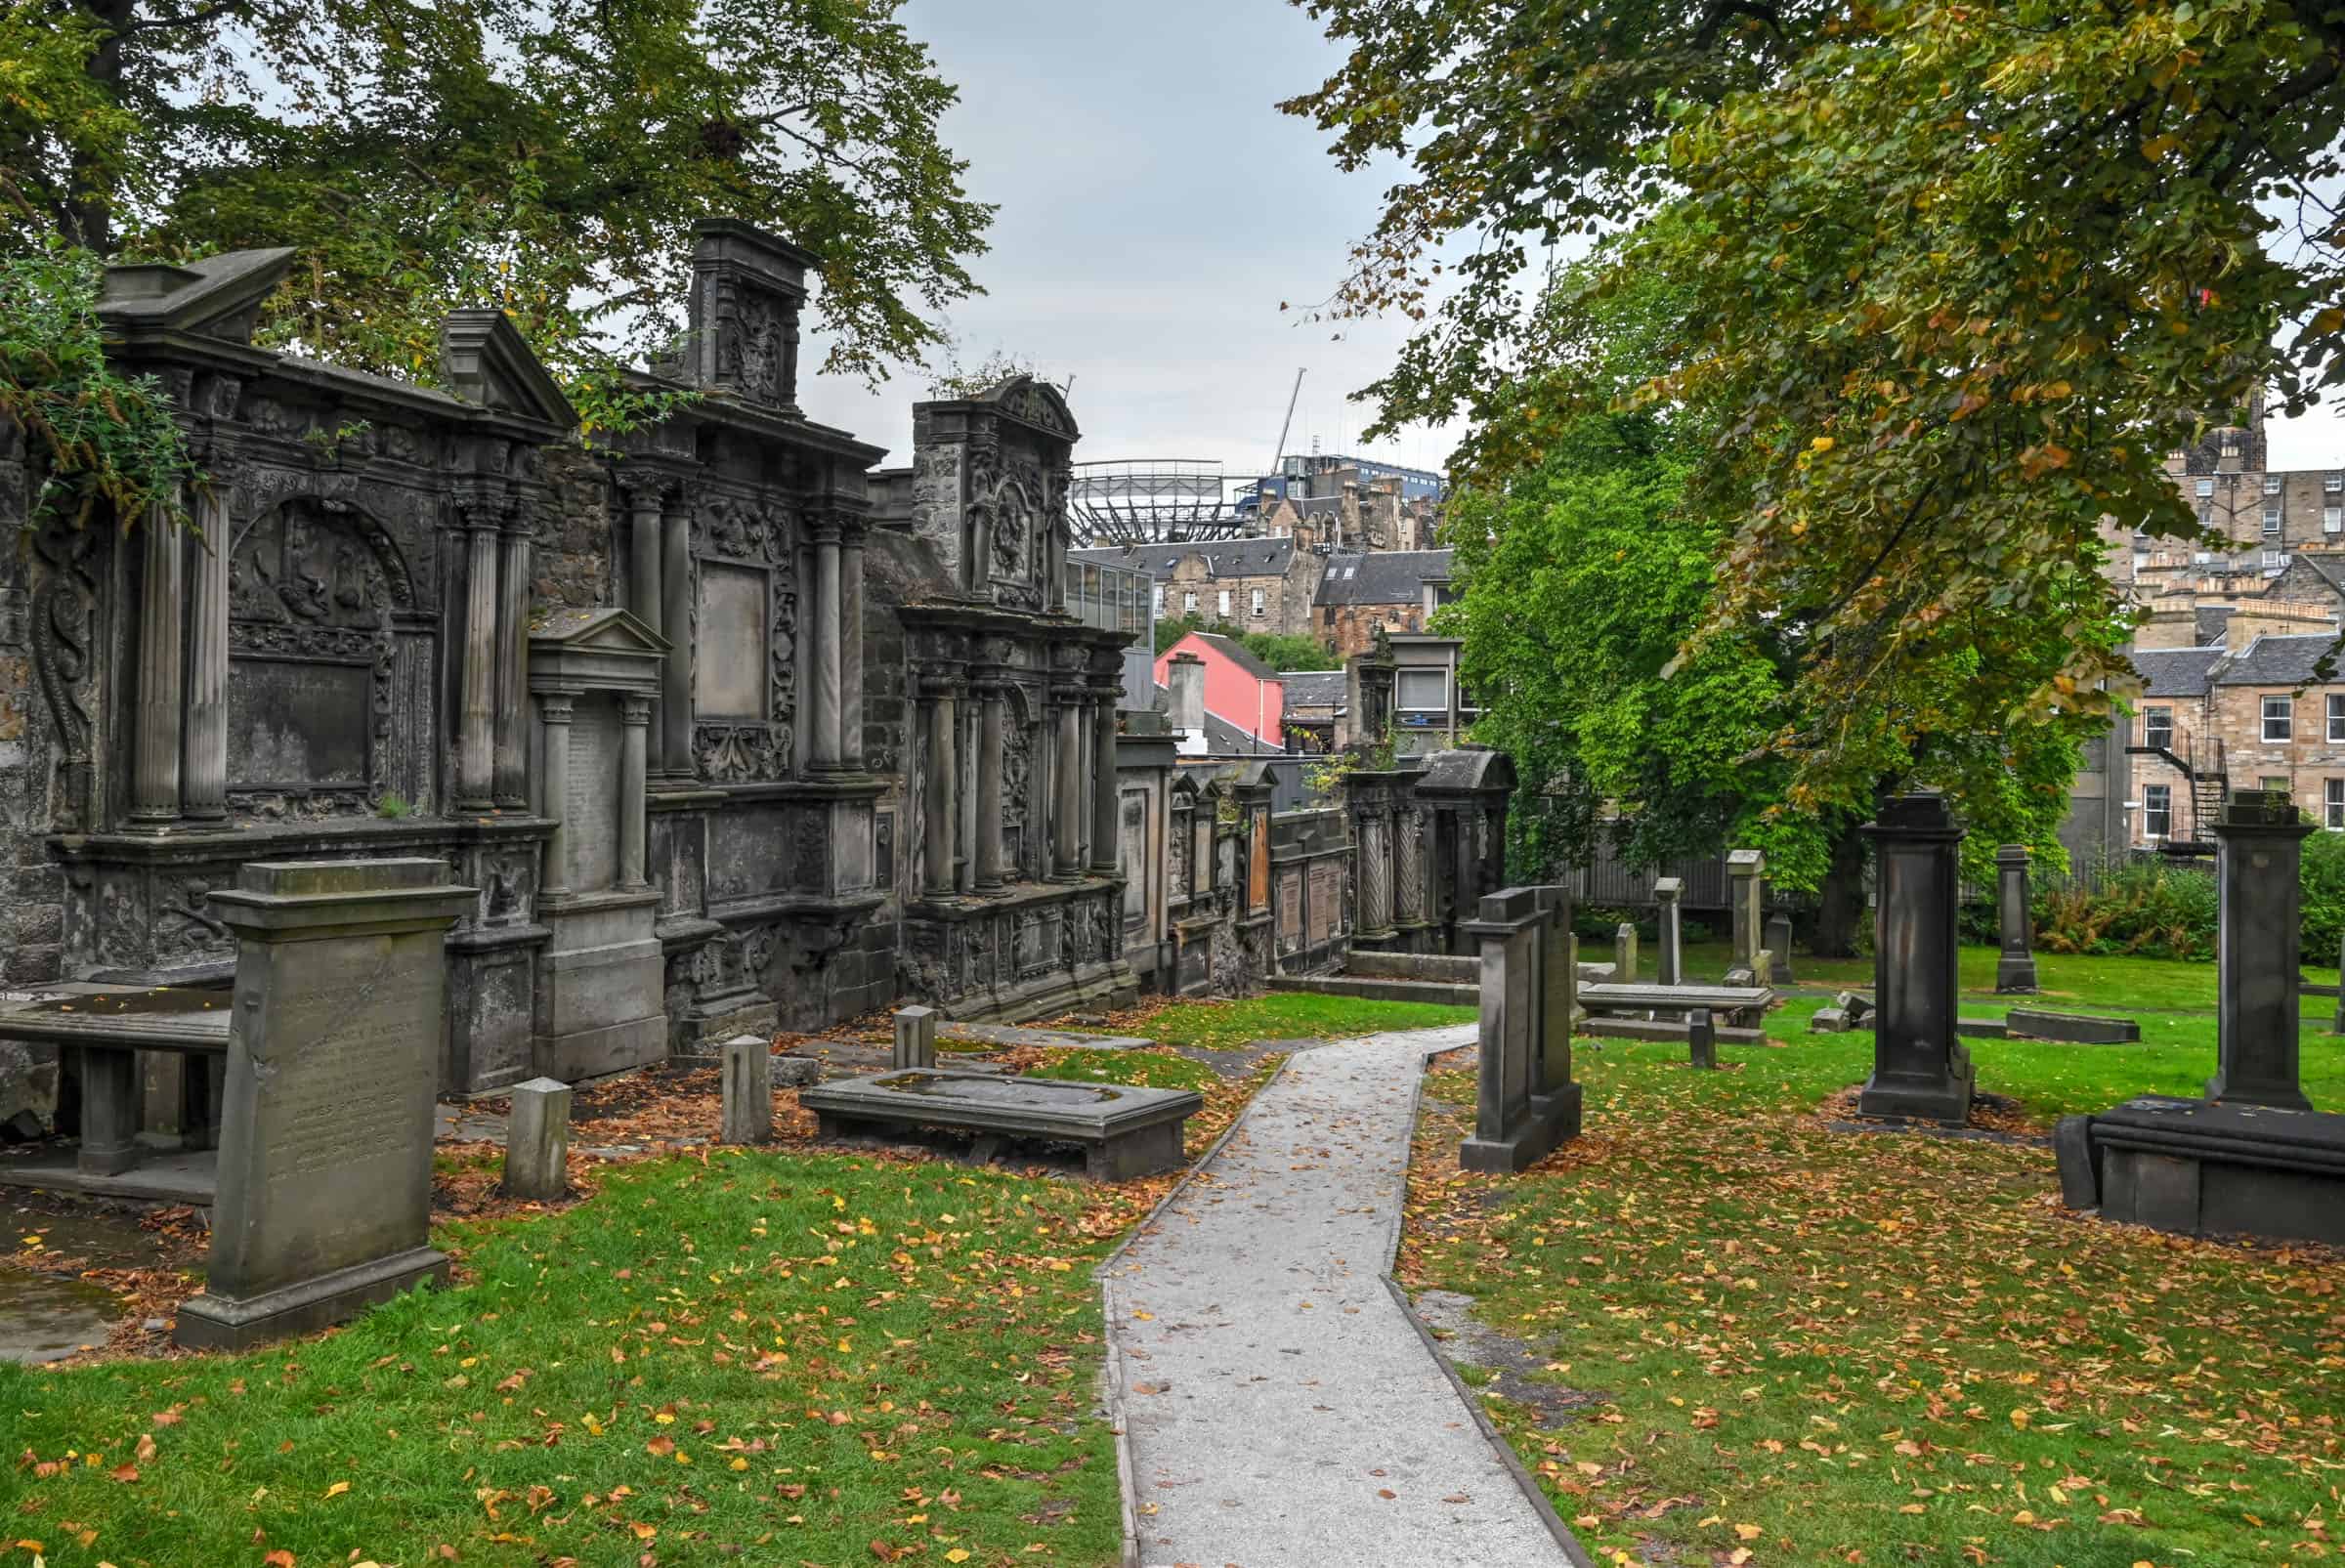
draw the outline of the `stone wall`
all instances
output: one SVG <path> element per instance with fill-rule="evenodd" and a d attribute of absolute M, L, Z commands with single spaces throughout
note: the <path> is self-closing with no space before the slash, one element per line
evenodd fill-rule
<path fill-rule="evenodd" d="M 533 610 L 588 609 L 622 603 L 615 578 L 618 562 L 615 536 L 615 498 L 610 475 L 601 459 L 576 447 L 549 448 L 544 465 L 551 499 L 538 521 L 533 547 Z"/>

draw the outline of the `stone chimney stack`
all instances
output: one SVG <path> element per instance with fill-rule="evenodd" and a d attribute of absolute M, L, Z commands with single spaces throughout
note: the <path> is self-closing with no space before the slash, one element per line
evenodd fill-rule
<path fill-rule="evenodd" d="M 1183 653 L 1172 657 L 1168 668 L 1169 719 L 1173 729 L 1202 737 L 1205 726 L 1205 662 L 1194 654 Z"/>

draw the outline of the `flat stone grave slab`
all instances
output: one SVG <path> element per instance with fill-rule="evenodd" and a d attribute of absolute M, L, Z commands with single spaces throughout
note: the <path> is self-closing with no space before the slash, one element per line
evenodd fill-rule
<path fill-rule="evenodd" d="M 2097 1189 L 2104 1217 L 2183 1234 L 2207 1236 L 2249 1235 L 2272 1241 L 2310 1241 L 2345 1247 L 2345 1115 L 2153 1095 L 2136 1098 L 2088 1119 L 2082 1135 L 2064 1127 L 2062 1186 L 2072 1206 L 2077 1193 Z"/>
<path fill-rule="evenodd" d="M 1176 1166 L 1182 1159 L 1181 1124 L 1203 1107 L 1203 1096 L 1193 1091 L 1075 1082 L 944 1068 L 907 1071 L 818 1085 L 801 1091 L 800 1104 L 816 1114 L 821 1136 L 841 1137 L 859 1130 L 948 1129 L 976 1134 L 975 1155 L 989 1159 L 1003 1140 L 1017 1138 L 1077 1144 L 1086 1154 L 1086 1174 L 1094 1180 L 1120 1180 Z"/>
<path fill-rule="evenodd" d="M 2015 1007 L 2005 1015 L 2006 1034 L 2029 1038 L 2077 1043 L 2115 1043 L 2138 1042 L 2141 1038 L 2140 1025 L 2132 1019 L 2046 1011 Z"/>
<path fill-rule="evenodd" d="M 1577 1026 L 1577 1033 L 1589 1037 L 1684 1043 L 1688 1039 L 1689 1024 L 1685 1019 L 1646 1019 L 1620 1017 L 1599 1017 L 1586 1020 Z M 1753 1045 L 1768 1043 L 1764 1029 L 1733 1026 L 1713 1026 L 1713 1038 L 1719 1043 Z"/>
<path fill-rule="evenodd" d="M 1605 982 L 1578 986 L 1577 1001 L 1591 1014 L 1652 1012 L 1684 1014 L 1703 1007 L 1740 1027 L 1754 1026 L 1778 996 L 1771 987 L 1698 986 Z"/>

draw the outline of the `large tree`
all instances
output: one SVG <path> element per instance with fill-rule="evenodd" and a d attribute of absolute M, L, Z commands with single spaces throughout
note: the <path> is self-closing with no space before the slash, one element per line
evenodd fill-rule
<path fill-rule="evenodd" d="M 1435 622 L 1465 637 L 1465 676 L 1486 709 L 1475 735 L 1515 755 L 1525 806 L 1512 816 L 1527 876 L 1587 860 L 1601 838 L 1641 866 L 1736 844 L 1765 849 L 1773 882 L 1819 896 L 1811 941 L 1818 954 L 1852 953 L 1862 905 L 1863 844 L 1858 832 L 1881 791 L 1925 786 L 1947 790 L 1968 826 L 1972 872 L 1986 875 L 1996 843 L 2030 843 L 2055 866 L 2066 864 L 2057 837 L 2084 735 L 2100 721 L 2066 706 L 2016 699 L 2064 666 L 2071 633 L 2064 617 L 2030 617 L 2031 635 L 2004 639 L 2022 666 L 1998 666 L 1981 650 L 1950 645 L 1883 687 L 1878 700 L 1838 722 L 1839 767 L 1804 771 L 1779 742 L 1815 725 L 1801 679 L 1812 629 L 1794 618 L 1727 622 L 1710 637 L 1694 633 L 1715 617 L 1733 525 L 1708 509 L 1716 496 L 1692 483 L 1720 414 L 1695 402 L 1588 412 L 1556 426 L 1542 411 L 1559 386 L 1627 389 L 1665 373 L 1677 356 L 1678 290 L 1653 276 L 1618 293 L 1589 295 L 1582 286 L 1608 266 L 1607 256 L 1564 275 L 1543 302 L 1535 324 L 1550 360 L 1495 400 L 1486 428 L 1496 440 L 1534 424 L 1547 433 L 1534 457 L 1500 481 L 1466 487 L 1453 502 L 1450 524 L 1463 598 Z M 2113 642 L 2117 628 L 2104 623 L 2091 635 Z"/>
<path fill-rule="evenodd" d="M 932 315 L 967 293 L 991 209 L 968 199 L 937 120 L 956 94 L 881 0 L 0 0 L 0 245 L 59 241 L 102 255 L 180 256 L 226 248 L 295 244 L 302 260 L 264 330 L 347 364 L 411 376 L 433 363 L 438 317 L 452 304 L 499 303 L 591 405 L 595 368 L 659 347 L 678 327 L 688 222 L 705 214 L 740 218 L 778 230 L 822 255 L 821 325 L 829 332 L 828 369 L 874 376 L 940 342 Z"/>
<path fill-rule="evenodd" d="M 1997 699 L 2104 710 L 2122 661 L 2093 627 L 2112 592 L 2095 574 L 2102 523 L 2179 536 L 2196 526 L 2162 468 L 2162 456 L 2270 385 L 2281 407 L 2300 409 L 2345 371 L 2338 230 L 2328 204 L 2345 112 L 2345 13 L 2259 0 L 2156 0 L 2064 7 L 2045 0 L 1300 0 L 1352 47 L 1334 77 L 1289 106 L 1330 129 L 1346 167 L 1397 153 L 1409 163 L 1332 308 L 1409 311 L 1424 326 L 1377 392 L 1386 421 L 1469 415 L 1462 469 L 1492 480 L 1534 464 L 1556 431 L 1612 396 L 1602 384 L 1558 387 L 1535 416 L 1497 418 L 1514 378 L 1539 361 L 1539 318 L 1523 301 L 1544 252 L 1577 233 L 1628 229 L 1591 287 L 1599 294 L 1657 276 L 1679 287 L 1676 335 L 1686 349 L 1639 393 L 1724 411 L 1691 480 L 1704 510 L 1733 527 L 1704 636 L 1766 624 L 1800 628 L 1798 719 L 1776 742 L 1805 779 L 1842 789 L 1864 773 L 1867 712 L 1963 652 L 1984 659 L 1987 679 L 2036 679 Z M 2030 642 L 2064 622 L 2079 629 L 2070 656 L 2038 679 Z M 1468 250 L 1456 291 L 1439 300 L 1444 247 Z M 1646 225 L 1667 204 L 1694 221 Z"/>

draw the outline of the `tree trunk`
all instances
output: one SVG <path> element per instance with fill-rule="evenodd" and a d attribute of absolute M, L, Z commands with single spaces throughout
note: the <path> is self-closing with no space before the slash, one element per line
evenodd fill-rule
<path fill-rule="evenodd" d="M 112 176 L 99 157 L 80 151 L 71 156 L 70 190 L 59 217 L 64 238 L 104 258 L 112 254 Z M 123 39 L 136 8 L 136 0 L 83 0 L 81 7 L 106 29 L 105 40 L 92 52 L 85 73 L 117 105 L 122 100 Z"/>
<path fill-rule="evenodd" d="M 1855 955 L 1858 925 L 1864 911 L 1864 842 L 1854 823 L 1843 826 L 1833 841 L 1828 870 L 1820 888 L 1818 907 L 1811 937 L 1812 952 L 1818 957 L 1847 957 Z"/>

